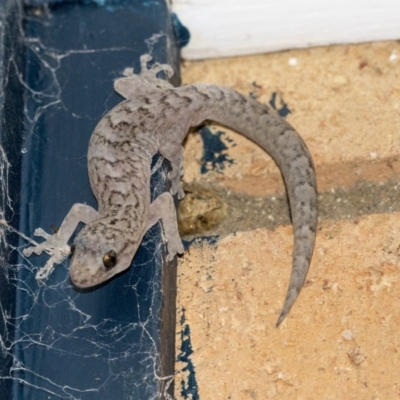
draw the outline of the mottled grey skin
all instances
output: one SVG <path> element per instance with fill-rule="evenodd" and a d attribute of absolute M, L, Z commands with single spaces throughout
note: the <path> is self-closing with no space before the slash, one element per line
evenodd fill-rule
<path fill-rule="evenodd" d="M 91 138 L 88 153 L 88 167 L 91 186 L 99 205 L 98 212 L 86 205 L 76 204 L 67 216 L 58 232 L 33 249 L 34 253 L 66 243 L 79 221 L 83 221 L 87 224 L 76 237 L 74 244 L 70 272 L 72 282 L 79 287 L 89 287 L 97 285 L 128 268 L 146 231 L 161 218 L 167 242 L 168 260 L 172 259 L 176 253 L 183 253 L 183 247 L 178 233 L 175 211 L 171 194 L 165 192 L 151 204 L 150 199 L 150 168 L 152 157 L 158 152 L 171 162 L 172 168 L 170 175 L 172 186 L 171 192 L 180 198 L 184 196 L 180 183 L 182 172 L 182 143 L 190 127 L 196 126 L 207 119 L 215 121 L 235 130 L 259 145 L 276 161 L 284 178 L 290 203 L 294 233 L 294 245 L 292 271 L 288 290 L 283 308 L 276 325 L 279 325 L 288 313 L 303 286 L 309 267 L 314 245 L 317 222 L 317 199 L 315 174 L 312 159 L 304 142 L 293 128 L 268 107 L 229 88 L 202 84 L 174 88 L 166 82 L 157 78 L 156 74 L 162 70 L 171 76 L 173 72 L 169 66 L 156 64 L 149 71 L 146 64 L 152 58 L 145 54 L 141 59 L 142 70 L 140 75 L 134 75 L 132 69 L 126 69 L 124 76 L 115 82 L 115 90 L 127 99 L 111 110 L 98 124 Z"/>

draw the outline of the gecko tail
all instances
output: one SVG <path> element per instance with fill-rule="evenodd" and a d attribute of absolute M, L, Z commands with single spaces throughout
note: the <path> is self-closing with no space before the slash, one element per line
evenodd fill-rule
<path fill-rule="evenodd" d="M 278 319 L 275 325 L 276 328 L 280 327 L 279 326 L 286 317 L 286 316 L 288 312 L 289 311 L 285 311 L 285 312 L 282 310 Z"/>
<path fill-rule="evenodd" d="M 276 327 L 279 327 L 290 311 L 293 305 L 298 297 L 303 286 L 309 269 L 310 263 L 310 258 L 303 256 L 298 256 L 294 255 L 293 260 L 293 265 L 289 285 L 286 296 L 285 301 L 278 319 L 276 323 Z M 313 242 L 314 236 L 312 230 L 308 234 L 313 237 L 304 238 L 300 239 L 300 242 L 303 240 L 307 241 L 308 243 Z M 296 254 L 296 247 L 300 247 L 301 243 L 296 243 L 295 252 Z"/>
<path fill-rule="evenodd" d="M 295 288 L 292 288 L 288 290 L 284 304 L 275 326 L 278 328 L 280 324 L 281 324 L 288 314 L 297 298 L 299 293 Z"/>
<path fill-rule="evenodd" d="M 299 293 L 307 275 L 314 247 L 317 224 L 317 186 L 314 166 L 311 155 L 305 143 L 295 129 L 270 108 L 242 95 L 234 90 L 213 85 L 196 85 L 191 88 L 200 96 L 201 101 L 207 100 L 210 104 L 204 119 L 211 119 L 232 128 L 257 144 L 263 149 L 274 159 L 281 171 L 285 182 L 290 206 L 294 237 L 294 245 L 292 269 L 288 291 L 283 308 L 276 325 L 279 326 L 290 310 Z"/>

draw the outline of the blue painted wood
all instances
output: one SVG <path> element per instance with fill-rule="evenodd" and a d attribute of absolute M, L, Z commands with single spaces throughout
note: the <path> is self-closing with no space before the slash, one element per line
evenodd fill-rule
<path fill-rule="evenodd" d="M 3 27 L 6 40 L 2 53 L 2 72 L 6 77 L 0 117 L 3 123 L 0 133 L 1 145 L 10 163 L 9 188 L 2 192 L 2 216 L 16 229 L 28 236 L 39 226 L 51 233 L 51 225 L 59 226 L 74 202 L 84 202 L 96 207 L 96 202 L 89 185 L 86 163 L 88 142 L 93 129 L 105 113 L 122 100 L 113 90 L 113 80 L 120 76 L 125 67 L 132 66 L 138 71 L 140 55 L 150 51 L 156 60 L 178 66 L 178 51 L 175 45 L 171 18 L 164 0 L 140 1 L 107 1 L 102 4 L 66 3 L 56 2 L 45 7 L 18 7 L 15 1 L 3 2 Z M 28 243 L 16 234 L 8 233 L 1 249 L 0 292 L 2 311 L 1 326 L 0 399 L 47 399 L 51 398 L 84 399 L 158 399 L 173 391 L 172 377 L 174 361 L 176 265 L 165 265 L 160 225 L 156 225 L 146 236 L 130 269 L 102 286 L 87 290 L 76 290 L 68 278 L 69 261 L 57 267 L 42 287 L 34 278 L 38 268 L 45 264 L 48 256 L 24 258 L 21 251 Z M 166 189 L 165 171 L 170 166 L 164 161 L 163 168 L 152 176 L 153 197 Z M 18 16 L 23 17 L 18 26 Z"/>

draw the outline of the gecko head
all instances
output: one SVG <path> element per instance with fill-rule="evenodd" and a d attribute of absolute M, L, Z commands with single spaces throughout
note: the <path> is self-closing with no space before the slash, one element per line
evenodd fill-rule
<path fill-rule="evenodd" d="M 128 241 L 126 234 L 120 231 L 114 231 L 109 226 L 105 234 L 99 235 L 98 233 L 101 227 L 94 223 L 88 226 L 85 226 L 77 236 L 71 249 L 72 255 L 70 270 L 70 276 L 71 280 L 76 287 L 83 288 L 93 287 L 107 281 L 115 275 L 128 269 L 137 250 L 140 240 L 130 237 Z"/>

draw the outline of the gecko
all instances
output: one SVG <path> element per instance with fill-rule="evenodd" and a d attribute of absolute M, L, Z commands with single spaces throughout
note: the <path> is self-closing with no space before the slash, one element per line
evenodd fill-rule
<path fill-rule="evenodd" d="M 317 222 L 317 195 L 315 171 L 312 158 L 306 145 L 294 128 L 269 107 L 230 88 L 209 84 L 198 84 L 176 87 L 158 76 L 161 71 L 170 79 L 174 71 L 169 65 L 156 63 L 147 67 L 152 58 L 148 53 L 140 57 L 141 72 L 135 75 L 133 68 L 125 68 L 122 77 L 115 80 L 113 89 L 126 100 L 118 104 L 100 120 L 90 139 L 87 156 L 88 170 L 91 187 L 98 203 L 98 211 L 85 204 L 75 203 L 53 236 L 38 227 L 33 234 L 46 240 L 25 249 L 24 254 L 29 257 L 32 253 L 39 255 L 44 251 L 51 255 L 45 267 L 38 271 L 36 278 L 43 279 L 48 276 L 54 263 L 61 263 L 71 252 L 70 279 L 77 288 L 93 287 L 128 269 L 147 230 L 161 219 L 166 245 L 167 260 L 171 261 L 178 254 L 182 254 L 184 250 L 178 230 L 173 194 L 182 199 L 185 195 L 180 181 L 183 174 L 183 150 L 182 143 L 191 127 L 195 127 L 207 120 L 212 120 L 236 131 L 257 144 L 271 156 L 280 169 L 285 183 L 290 206 L 294 237 L 291 275 L 284 304 L 276 324 L 280 325 L 289 312 L 298 296 L 307 276 L 314 247 Z M 170 192 L 164 192 L 151 202 L 150 191 L 151 161 L 157 153 L 169 161 L 171 166 L 168 176 L 171 182 Z M 68 242 L 80 221 L 86 225 L 77 234 L 70 248 Z"/>

